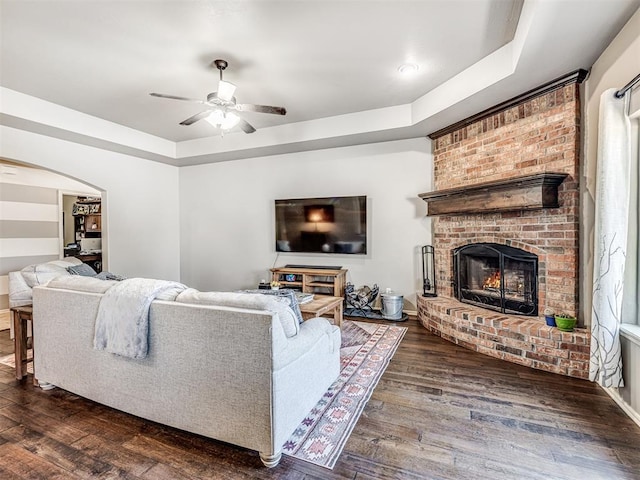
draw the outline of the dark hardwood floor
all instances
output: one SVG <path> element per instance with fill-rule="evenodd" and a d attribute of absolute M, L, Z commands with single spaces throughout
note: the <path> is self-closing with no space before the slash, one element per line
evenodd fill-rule
<path fill-rule="evenodd" d="M 602 390 L 594 384 L 507 363 L 460 348 L 428 333 L 414 318 L 402 324 L 410 328 L 358 422 L 333 471 L 285 457 L 276 469 L 263 468 L 257 453 L 152 423 L 96 404 L 59 389 L 46 392 L 32 386 L 31 377 L 18 383 L 11 368 L 0 365 L 0 479 L 185 479 L 466 479 L 640 479 L 640 428 L 628 418 Z M 0 333 L 0 356 L 14 350 L 6 330 Z"/>

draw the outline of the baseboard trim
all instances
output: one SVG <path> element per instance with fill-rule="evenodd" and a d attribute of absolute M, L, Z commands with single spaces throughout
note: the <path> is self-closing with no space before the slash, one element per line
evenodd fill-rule
<path fill-rule="evenodd" d="M 624 400 L 619 394 L 616 388 L 601 387 L 614 401 L 640 428 L 640 412 L 635 411 L 629 404 L 624 401 Z"/>

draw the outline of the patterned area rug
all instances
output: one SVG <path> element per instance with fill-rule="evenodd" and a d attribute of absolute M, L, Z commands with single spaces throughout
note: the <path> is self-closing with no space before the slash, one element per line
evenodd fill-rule
<path fill-rule="evenodd" d="M 291 456 L 329 469 L 333 468 L 346 442 L 375 387 L 395 352 L 407 329 L 402 327 L 344 320 L 342 324 L 341 368 L 340 376 L 329 388 L 322 398 L 298 427 L 283 447 L 283 453 Z"/>
<path fill-rule="evenodd" d="M 11 354 L 0 358 L 0 364 L 8 366 L 15 369 L 15 354 Z M 29 362 L 27 365 L 27 372 L 33 374 L 33 362 Z M 31 358 L 33 354 L 32 350 L 28 350 L 27 355 L 28 358 Z"/>

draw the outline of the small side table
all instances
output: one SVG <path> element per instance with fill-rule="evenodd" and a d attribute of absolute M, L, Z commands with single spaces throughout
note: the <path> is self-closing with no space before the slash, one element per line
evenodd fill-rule
<path fill-rule="evenodd" d="M 27 358 L 28 326 L 27 321 L 33 322 L 33 307 L 29 305 L 25 306 L 11 308 L 12 317 L 13 317 L 14 333 L 15 361 L 16 378 L 21 381 L 27 374 L 27 364 L 33 361 L 33 357 Z M 35 364 L 34 369 L 33 381 L 34 385 L 38 385 L 35 376 Z M 33 335 L 32 340 L 33 343 Z"/>
<path fill-rule="evenodd" d="M 314 299 L 310 302 L 299 305 L 304 320 L 316 317 L 323 316 L 326 312 L 332 315 L 336 326 L 340 327 L 343 319 L 343 298 L 325 295 L 315 294 Z"/>

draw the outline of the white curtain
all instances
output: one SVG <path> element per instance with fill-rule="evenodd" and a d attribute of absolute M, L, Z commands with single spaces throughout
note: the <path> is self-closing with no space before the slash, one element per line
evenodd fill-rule
<path fill-rule="evenodd" d="M 628 95 L 621 99 L 615 97 L 615 89 L 609 89 L 602 94 L 600 102 L 595 207 L 593 287 L 591 329 L 590 380 L 595 381 L 604 387 L 623 387 L 622 364 L 619 333 L 620 329 L 628 230 L 631 151 L 631 132 L 628 114 Z"/>

